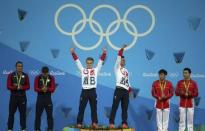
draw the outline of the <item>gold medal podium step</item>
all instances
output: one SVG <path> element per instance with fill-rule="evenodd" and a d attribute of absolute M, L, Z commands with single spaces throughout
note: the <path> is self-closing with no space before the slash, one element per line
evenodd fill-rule
<path fill-rule="evenodd" d="M 63 131 L 135 131 L 135 129 L 133 128 L 112 128 L 112 129 L 105 126 L 99 126 L 99 128 L 94 128 L 88 127 L 78 128 L 74 126 L 69 126 L 64 128 L 63 127 Z"/>
<path fill-rule="evenodd" d="M 87 127 L 83 128 L 80 129 L 75 127 L 76 126 L 70 126 L 63 128 L 63 131 L 135 131 L 135 129 L 133 128 L 128 128 L 124 129 L 120 128 L 115 128 L 111 129 L 105 126 L 99 126 L 99 128 L 95 129 Z M 194 131 L 205 131 L 205 125 L 195 125 L 194 127 Z M 184 130 L 187 131 L 187 130 L 188 129 Z"/>

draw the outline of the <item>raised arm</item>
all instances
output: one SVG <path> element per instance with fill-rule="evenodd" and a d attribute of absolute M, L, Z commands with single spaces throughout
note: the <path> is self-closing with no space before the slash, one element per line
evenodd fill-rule
<path fill-rule="evenodd" d="M 115 72 L 119 67 L 120 69 L 120 63 L 122 55 L 123 57 L 123 52 L 126 47 L 126 45 L 124 45 L 118 52 L 118 54 L 116 62 L 114 68 Z"/>
<path fill-rule="evenodd" d="M 73 58 L 76 63 L 77 66 L 80 71 L 81 73 L 83 69 L 83 67 L 79 59 L 78 58 L 77 54 L 75 53 L 74 48 L 70 48 L 70 51 Z"/>
<path fill-rule="evenodd" d="M 101 68 L 106 57 L 106 52 L 107 52 L 106 48 L 103 48 L 103 52 L 101 56 L 99 62 L 98 60 L 97 68 L 98 74 L 100 72 Z"/>

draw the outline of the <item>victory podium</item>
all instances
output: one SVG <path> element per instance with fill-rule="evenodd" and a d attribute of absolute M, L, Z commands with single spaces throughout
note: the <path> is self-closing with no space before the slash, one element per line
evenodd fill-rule
<path fill-rule="evenodd" d="M 74 126 L 69 126 L 64 128 L 63 127 L 63 131 L 135 131 L 135 129 L 133 128 L 112 128 L 112 129 L 105 126 L 99 126 L 99 128 L 94 128 L 88 127 L 78 128 Z"/>

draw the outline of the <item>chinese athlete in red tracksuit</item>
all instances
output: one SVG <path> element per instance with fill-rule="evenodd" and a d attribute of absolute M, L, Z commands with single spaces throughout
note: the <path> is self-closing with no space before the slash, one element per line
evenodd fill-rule
<path fill-rule="evenodd" d="M 110 125 L 110 128 L 114 128 L 114 121 L 117 109 L 120 102 L 121 102 L 122 112 L 122 126 L 123 128 L 127 128 L 127 116 L 128 118 L 127 112 L 129 101 L 129 91 L 130 87 L 129 78 L 129 74 L 128 70 L 124 67 L 125 65 L 125 59 L 123 55 L 123 53 L 125 46 L 119 50 L 118 55 L 114 69 L 115 74 L 116 78 L 116 89 L 115 89 L 113 101 L 112 108 L 109 121 Z"/>
<path fill-rule="evenodd" d="M 168 131 L 169 116 L 170 110 L 170 99 L 173 95 L 174 94 L 174 90 L 171 82 L 165 79 L 166 74 L 167 76 L 167 71 L 163 69 L 161 69 L 158 74 L 159 74 L 160 79 L 153 82 L 152 87 L 152 95 L 156 100 L 155 106 L 156 108 L 156 116 L 158 131 Z"/>
<path fill-rule="evenodd" d="M 184 80 L 180 80 L 177 84 L 176 90 L 175 93 L 177 94 L 175 95 L 180 97 L 180 106 L 179 108 L 180 114 L 179 131 L 185 131 L 186 125 L 186 115 L 187 117 L 187 125 L 188 131 L 193 131 L 193 125 L 194 107 L 193 98 L 197 97 L 198 95 L 198 90 L 197 83 L 193 80 L 190 78 L 191 70 L 192 69 L 186 68 L 185 68 L 183 72 L 184 76 Z"/>
<path fill-rule="evenodd" d="M 35 130 L 37 131 L 41 131 L 40 127 L 41 125 L 41 116 L 44 110 L 44 108 L 47 114 L 48 131 L 52 131 L 53 129 L 53 106 L 51 96 L 52 94 L 55 90 L 55 78 L 51 75 L 49 73 L 49 68 L 45 66 L 46 67 L 42 67 L 42 74 L 39 75 L 35 77 L 34 88 L 35 90 L 38 94 L 36 104 L 36 108 L 35 125 Z"/>
<path fill-rule="evenodd" d="M 83 67 L 76 54 L 73 48 L 71 48 L 71 53 L 76 63 L 78 68 L 80 71 L 82 78 L 82 90 L 80 98 L 79 110 L 77 120 L 77 125 L 78 127 L 82 127 L 82 125 L 84 114 L 85 108 L 87 104 L 87 103 L 89 100 L 91 111 L 92 125 L 95 129 L 97 126 L 98 121 L 97 114 L 97 96 L 96 91 L 97 81 L 97 77 L 103 64 L 104 59 L 105 61 L 106 53 L 106 49 L 103 49 L 103 52 L 97 65 L 95 68 L 92 67 L 94 60 L 93 58 L 89 57 L 86 59 L 86 63 L 87 67 L 85 68 Z"/>
<path fill-rule="evenodd" d="M 26 130 L 26 112 L 27 104 L 26 89 L 27 91 L 30 87 L 29 78 L 27 74 L 22 71 L 23 69 L 23 63 L 19 61 L 17 61 L 16 64 L 16 71 L 9 74 L 7 80 L 7 85 L 8 91 L 9 89 L 11 93 L 10 96 L 9 109 L 8 126 L 8 130 L 12 131 L 11 130 L 13 129 L 14 120 L 14 116 L 17 109 L 18 108 L 20 115 L 20 121 L 21 129 L 24 131 Z"/>

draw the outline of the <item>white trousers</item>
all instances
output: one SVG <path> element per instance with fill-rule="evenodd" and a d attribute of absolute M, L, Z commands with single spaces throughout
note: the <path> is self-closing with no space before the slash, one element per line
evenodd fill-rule
<path fill-rule="evenodd" d="M 187 127 L 188 131 L 193 131 L 193 120 L 194 112 L 194 108 L 184 108 L 180 107 L 179 109 L 180 115 L 179 130 L 180 131 L 185 131 L 186 127 L 186 117 L 187 119 Z"/>
<path fill-rule="evenodd" d="M 168 109 L 163 109 L 165 110 L 160 109 L 156 109 L 156 116 L 157 114 L 156 118 L 157 122 L 158 131 L 168 131 L 169 116 L 170 111 L 169 107 Z"/>

